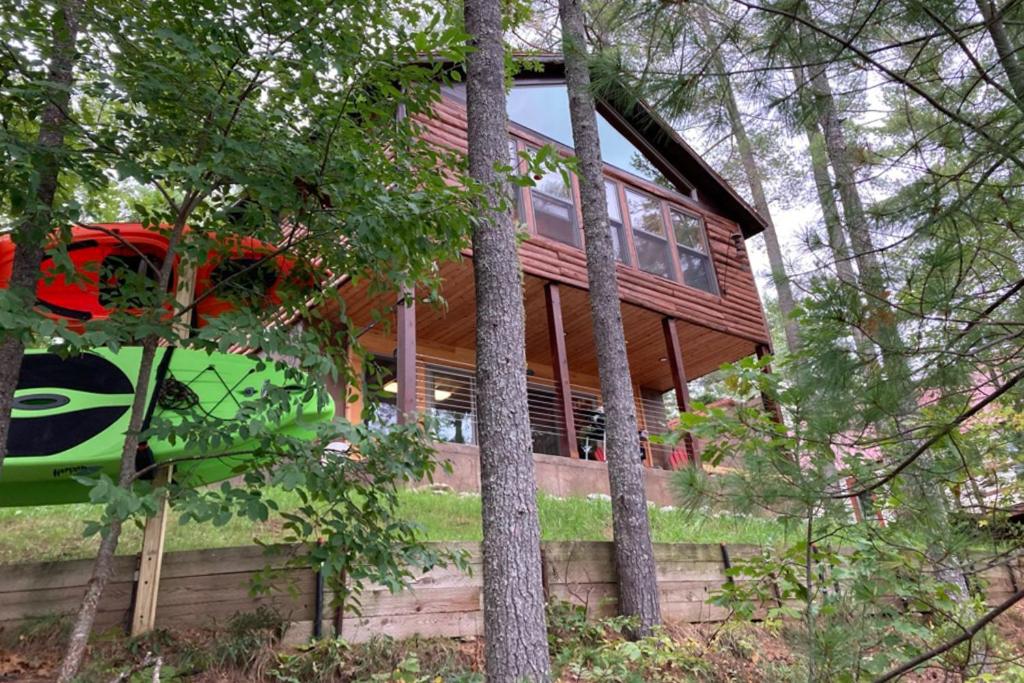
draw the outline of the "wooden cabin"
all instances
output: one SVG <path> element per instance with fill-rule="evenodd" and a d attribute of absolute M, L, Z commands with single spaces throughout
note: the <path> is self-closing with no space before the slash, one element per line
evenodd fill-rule
<path fill-rule="evenodd" d="M 618 283 L 642 443 L 650 500 L 670 504 L 669 471 L 699 458 L 692 442 L 673 448 L 653 443 L 647 436 L 667 432 L 675 410 L 689 409 L 687 384 L 726 363 L 768 350 L 771 340 L 745 248 L 745 240 L 764 230 L 764 220 L 643 102 L 624 108 L 602 102 L 599 113 L 607 196 L 618 259 Z M 536 186 L 515 192 L 515 217 L 529 236 L 519 249 L 523 273 L 530 415 L 539 489 L 558 496 L 608 492 L 603 450 L 601 399 L 589 306 L 577 178 L 568 187 L 557 173 L 536 180 Z M 439 479 L 462 491 L 479 488 L 474 368 L 475 308 L 471 255 L 462 259 L 441 265 L 446 309 L 414 302 L 396 306 L 397 292 L 373 297 L 366 282 L 345 284 L 341 292 L 355 325 L 368 330 L 360 339 L 385 374 L 367 373 L 354 401 L 338 401 L 351 419 L 359 419 L 365 400 L 378 402 L 377 421 L 389 422 L 411 413 L 429 414 L 436 422 L 438 455 L 452 463 L 452 473 L 439 473 Z M 570 156 L 572 141 L 563 65 L 558 57 L 541 59 L 542 71 L 525 73 L 517 78 L 508 98 L 510 159 L 526 172 L 516 153 L 549 144 Z M 425 126 L 429 141 L 466 152 L 465 87 L 445 87 L 442 100 Z M 374 325 L 372 311 L 393 309 L 393 318 Z"/>

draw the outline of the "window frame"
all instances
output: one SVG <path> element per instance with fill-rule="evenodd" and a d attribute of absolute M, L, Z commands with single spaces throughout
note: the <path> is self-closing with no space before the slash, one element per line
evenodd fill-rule
<path fill-rule="evenodd" d="M 575 173 L 568 172 L 569 183 L 567 189 L 570 197 L 568 201 L 570 218 L 575 239 L 573 243 L 564 242 L 555 238 L 539 233 L 535 204 L 533 198 L 534 192 L 539 192 L 545 200 L 555 203 L 564 204 L 566 200 L 538 189 L 536 185 L 526 188 L 528 191 L 521 193 L 529 198 L 529 216 L 528 221 L 532 235 L 577 249 L 584 249 L 581 212 L 578 183 Z M 559 155 L 571 158 L 572 154 L 567 154 L 563 147 L 554 143 L 544 143 L 554 145 Z M 533 154 L 537 152 L 536 146 L 527 141 L 525 145 L 527 153 Z"/>
<path fill-rule="evenodd" d="M 622 227 L 622 240 L 621 249 L 625 258 L 621 259 L 616 258 L 616 264 L 632 270 L 637 269 L 637 259 L 634 251 L 632 237 L 626 218 L 628 211 L 625 201 L 625 192 L 624 185 L 606 174 L 603 177 L 604 188 L 609 184 L 612 186 L 619 211 L 619 222 Z M 609 210 L 609 227 L 614 230 L 611 225 L 613 221 Z"/>
<path fill-rule="evenodd" d="M 701 214 L 676 206 L 666 201 L 666 216 L 672 239 L 675 244 L 674 256 L 677 262 L 680 277 L 680 281 L 684 286 L 716 296 L 720 296 L 720 288 L 709 238 L 705 219 Z M 707 260 L 709 266 L 711 283 L 714 291 L 705 290 L 685 283 L 685 272 L 679 254 L 680 249 Z M 681 215 L 695 219 L 699 226 L 699 237 L 706 251 L 703 253 L 685 244 L 679 244 L 675 237 L 675 227 L 672 221 L 672 211 Z"/>
<path fill-rule="evenodd" d="M 628 263 L 616 259 L 616 266 L 632 273 L 667 281 L 721 300 L 722 296 L 706 218 L 694 199 L 665 188 L 603 162 L 603 181 L 613 183 L 616 189 L 622 219 Z M 652 273 L 641 268 L 635 242 L 627 195 L 628 190 L 645 196 L 659 203 L 665 235 L 669 248 L 671 278 Z M 523 215 L 519 218 L 531 237 L 566 247 L 585 250 L 585 237 L 582 226 L 579 180 L 575 173 L 569 173 L 574 220 L 578 244 L 569 244 L 541 234 L 537 230 L 532 196 L 535 187 L 519 193 Z M 680 247 L 708 259 L 714 291 L 709 291 L 686 284 L 679 252 Z M 672 210 L 698 219 L 701 226 L 701 238 L 708 251 L 705 255 L 677 242 L 671 216 Z M 514 143 L 517 154 L 524 150 L 532 152 L 539 146 L 552 145 L 563 157 L 572 157 L 575 153 L 563 145 L 510 122 L 510 138 Z M 516 169 L 520 173 L 525 173 L 525 162 L 520 157 Z M 554 196 L 554 201 L 564 201 Z"/>
<path fill-rule="evenodd" d="M 629 238 L 633 246 L 634 266 L 635 270 L 647 275 L 674 282 L 678 284 L 682 283 L 681 272 L 675 253 L 675 248 L 671 225 L 666 223 L 666 208 L 664 200 L 650 193 L 638 188 L 622 186 L 621 191 L 622 196 L 625 201 L 622 205 L 625 210 L 623 217 L 627 225 Z M 628 195 L 630 191 L 647 199 L 652 200 L 657 203 L 664 233 L 663 239 L 668 249 L 668 265 L 673 277 L 667 277 L 648 271 L 641 267 L 638 253 L 635 244 L 635 232 L 633 226 L 631 212 L 629 208 Z M 659 239 L 658 235 L 650 233 L 652 238 Z"/>

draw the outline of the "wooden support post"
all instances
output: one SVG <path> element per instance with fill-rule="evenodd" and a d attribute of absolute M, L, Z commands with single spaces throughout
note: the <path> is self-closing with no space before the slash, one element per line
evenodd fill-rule
<path fill-rule="evenodd" d="M 182 310 L 193 304 L 195 297 L 196 273 L 196 264 L 183 258 L 179 264 L 177 271 L 177 287 L 175 291 L 175 302 Z M 173 327 L 175 334 L 182 339 L 187 339 L 192 334 L 192 322 L 195 318 L 195 309 L 175 318 Z"/>
<path fill-rule="evenodd" d="M 346 404 L 344 414 L 347 419 L 354 424 L 360 423 L 362 419 L 362 415 L 364 404 L 364 397 L 363 364 L 362 359 L 355 350 L 350 348 L 348 355 L 348 361 L 351 367 L 353 376 L 359 379 L 353 393 L 355 400 L 350 401 Z"/>
<path fill-rule="evenodd" d="M 545 286 L 545 301 L 546 305 L 550 348 L 554 373 L 556 399 L 563 428 L 560 439 L 560 452 L 572 458 L 579 459 L 579 452 L 575 426 L 571 387 L 565 346 L 564 331 L 560 300 L 560 292 L 558 284 L 549 281 Z"/>
<path fill-rule="evenodd" d="M 169 503 L 165 494 L 159 504 L 156 514 L 147 520 L 144 528 L 137 580 L 135 586 L 134 605 L 130 632 L 133 637 L 151 631 L 155 626 L 158 593 L 164 550 Z M 183 259 L 178 265 L 175 299 L 176 304 L 182 309 L 192 306 L 195 298 L 196 266 L 194 262 Z M 173 322 L 174 333 L 182 340 L 191 336 L 195 311 L 193 310 Z M 167 487 L 173 475 L 173 465 L 157 469 L 152 483 L 154 487 Z M 153 391 L 159 391 L 159 387 L 155 387 Z"/>
<path fill-rule="evenodd" d="M 773 415 L 775 420 L 781 425 L 783 422 L 782 413 L 780 408 L 776 402 L 763 392 L 761 392 L 762 404 L 765 410 Z M 757 344 L 755 348 L 756 357 L 760 360 L 771 353 L 770 348 L 764 344 Z M 762 370 L 767 374 L 771 374 L 771 366 L 767 366 Z"/>
<path fill-rule="evenodd" d="M 337 380 L 328 379 L 325 383 L 328 392 L 335 401 L 335 417 L 347 417 L 347 411 L 349 391 L 349 374 L 351 367 L 349 360 L 349 343 L 346 341 L 341 353 L 333 357 L 334 364 L 338 372 Z"/>
<path fill-rule="evenodd" d="M 416 369 L 416 307 L 414 291 L 403 290 L 404 301 L 400 302 L 397 307 L 397 381 L 398 385 L 397 400 L 398 423 L 404 423 L 412 417 L 416 411 L 417 376 Z"/>
<path fill-rule="evenodd" d="M 674 318 L 667 317 L 662 320 L 667 355 L 675 391 L 677 408 L 681 414 L 690 411 L 690 401 L 684 364 L 676 326 Z M 699 467 L 700 463 L 700 455 L 695 441 L 690 433 L 685 433 L 683 437 L 683 444 L 690 464 Z"/>
<path fill-rule="evenodd" d="M 155 625 L 157 602 L 164 549 L 169 504 L 166 495 L 164 495 L 154 516 L 147 519 L 145 526 L 135 591 L 134 605 L 131 626 L 131 636 L 135 637 L 151 631 Z M 169 465 L 157 470 L 152 483 L 154 487 L 165 487 L 170 482 L 173 466 Z"/>

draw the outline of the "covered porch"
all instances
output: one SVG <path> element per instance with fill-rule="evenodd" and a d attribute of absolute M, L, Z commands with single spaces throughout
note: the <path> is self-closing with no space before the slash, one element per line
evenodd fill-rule
<path fill-rule="evenodd" d="M 347 284 L 342 291 L 349 314 L 362 333 L 359 343 L 370 352 L 377 371 L 362 370 L 362 386 L 348 388 L 349 401 L 338 401 L 351 420 L 361 419 L 367 401 L 376 403 L 376 420 L 387 422 L 426 416 L 433 422 L 440 455 L 452 463 L 453 471 L 438 478 L 461 491 L 478 488 L 475 364 L 475 302 L 471 261 L 465 259 L 442 266 L 444 308 L 424 303 L 421 293 L 402 302 L 397 292 L 374 296 L 366 283 Z M 584 289 L 524 274 L 524 296 L 529 407 L 539 489 L 557 496 L 607 492 L 607 476 L 604 470 L 604 432 L 597 362 L 587 293 Z M 667 483 L 671 470 L 700 460 L 697 445 L 687 438 L 673 448 L 650 437 L 671 433 L 676 414 L 690 409 L 688 384 L 723 364 L 758 352 L 758 342 L 663 315 L 658 311 L 623 302 L 621 306 L 642 447 L 637 457 L 646 466 L 650 500 L 664 504 L 672 502 Z M 353 354 L 350 363 L 362 362 Z"/>

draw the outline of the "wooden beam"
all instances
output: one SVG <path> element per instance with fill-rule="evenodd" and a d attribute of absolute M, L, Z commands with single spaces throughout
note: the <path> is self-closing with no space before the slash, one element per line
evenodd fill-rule
<path fill-rule="evenodd" d="M 558 404 L 563 429 L 560 436 L 560 453 L 578 459 L 579 455 L 574 418 L 571 389 L 565 344 L 559 285 L 549 281 L 545 286 L 545 293 L 550 349 L 555 382 L 556 403 Z"/>
<path fill-rule="evenodd" d="M 134 604 L 130 632 L 133 637 L 149 632 L 155 627 L 155 621 L 166 534 L 166 521 L 169 511 L 169 502 L 165 494 L 159 502 L 156 514 L 145 521 L 137 580 L 135 586 Z M 194 304 L 197 267 L 194 261 L 181 259 L 177 271 L 175 302 L 182 310 Z M 173 331 L 181 339 L 188 339 L 193 332 L 192 321 L 196 319 L 194 308 L 186 316 L 175 319 L 173 323 Z M 170 483 L 173 473 L 173 465 L 157 469 L 152 483 L 154 487 L 165 487 Z M 159 391 L 159 387 L 155 387 L 153 391 Z"/>
<path fill-rule="evenodd" d="M 397 306 L 397 381 L 398 385 L 397 400 L 398 423 L 404 423 L 412 417 L 416 411 L 416 378 L 416 310 L 415 293 L 405 289 L 402 293 L 404 298 Z"/>
<path fill-rule="evenodd" d="M 335 417 L 347 417 L 349 390 L 349 373 L 353 370 L 349 360 L 349 345 L 347 341 L 338 354 L 332 354 L 332 359 L 338 374 L 337 380 L 327 377 L 325 382 L 327 390 L 335 402 Z"/>
<path fill-rule="evenodd" d="M 175 295 L 176 304 L 183 310 L 194 304 L 197 269 L 194 261 L 182 259 L 178 265 Z M 181 316 L 176 317 L 172 326 L 175 334 L 182 339 L 186 339 L 192 335 L 192 321 L 196 319 L 196 314 L 194 308 L 183 317 Z"/>
<path fill-rule="evenodd" d="M 676 326 L 675 318 L 666 317 L 662 321 L 667 357 L 675 391 L 677 407 L 680 413 L 690 412 L 690 401 L 684 364 Z M 683 435 L 683 443 L 689 464 L 700 467 L 700 455 L 696 444 L 692 436 L 688 432 Z"/>
<path fill-rule="evenodd" d="M 362 357 L 357 353 L 355 349 L 350 347 L 348 350 L 348 361 L 353 375 L 357 380 L 357 384 L 352 388 L 351 395 L 354 400 L 348 400 L 344 408 L 344 416 L 355 425 L 362 421 L 362 415 L 364 404 L 364 371 Z"/>
<path fill-rule="evenodd" d="M 763 392 L 761 392 L 762 405 L 766 411 L 772 414 L 776 422 L 782 425 L 783 419 L 781 410 L 776 402 Z M 755 348 L 756 357 L 760 360 L 771 353 L 770 348 L 764 344 L 757 344 Z M 763 367 L 763 372 L 770 375 L 772 371 L 770 365 Z"/>
<path fill-rule="evenodd" d="M 156 611 L 166 532 L 166 522 L 168 514 L 168 500 L 165 494 L 159 503 L 157 513 L 146 521 L 136 584 L 134 604 L 131 625 L 131 636 L 135 637 L 153 630 L 155 623 Z M 157 470 L 152 483 L 154 487 L 166 487 L 170 482 L 173 466 L 169 465 Z"/>

